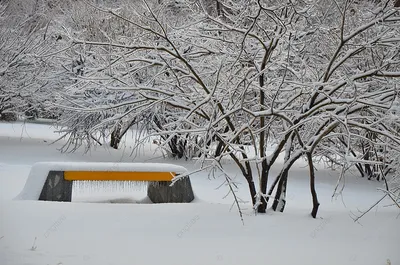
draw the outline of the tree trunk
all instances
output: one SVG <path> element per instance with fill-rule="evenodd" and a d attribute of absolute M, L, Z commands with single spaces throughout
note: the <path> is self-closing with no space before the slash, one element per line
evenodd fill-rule
<path fill-rule="evenodd" d="M 278 175 L 271 186 L 269 190 L 267 195 L 268 195 L 266 199 L 268 203 L 270 197 L 272 194 L 274 190 L 280 179 L 280 175 Z"/>
<path fill-rule="evenodd" d="M 218 157 L 222 154 L 223 148 L 224 150 L 225 145 L 224 141 L 222 139 L 218 139 L 218 143 L 215 153 L 214 157 Z M 226 126 L 224 130 L 224 133 L 228 133 L 230 129 L 229 130 L 229 126 Z M 209 145 L 211 145 L 211 142 L 209 142 Z"/>
<path fill-rule="evenodd" d="M 276 193 L 273 205 L 273 207 L 272 207 L 274 211 L 279 210 L 277 211 L 283 212 L 286 202 L 286 192 L 288 173 L 291 166 L 294 162 L 296 160 L 294 160 L 282 170 L 272 187 L 272 191 L 275 186 L 277 181 L 279 180 L 279 184 Z M 291 152 L 294 135 L 292 133 L 288 141 L 285 145 L 285 154 L 284 161 L 286 164 L 289 160 L 291 156 Z"/>
<path fill-rule="evenodd" d="M 256 194 L 257 194 L 252 174 L 252 171 L 251 166 L 249 161 L 247 161 L 243 164 L 245 164 L 244 166 L 240 161 L 237 156 L 228 150 L 229 155 L 240 169 L 242 174 L 245 178 L 249 186 L 250 193 L 252 200 L 253 207 L 256 203 Z M 243 159 L 247 160 L 247 157 L 245 153 L 243 153 Z"/>
<path fill-rule="evenodd" d="M 168 143 L 172 157 L 175 158 L 181 159 L 182 158 L 185 156 L 186 145 L 186 141 L 181 140 L 179 136 L 178 135 L 174 135 L 170 140 Z M 168 139 L 170 137 L 167 135 L 166 139 Z"/>
<path fill-rule="evenodd" d="M 219 141 L 215 152 L 215 157 L 219 157 L 221 155 L 224 145 L 225 144 L 221 141 Z"/>
<path fill-rule="evenodd" d="M 260 120 L 260 126 L 261 130 L 259 134 L 260 139 L 259 142 L 259 147 L 260 157 L 262 160 L 262 167 L 260 187 L 261 196 L 260 200 L 260 204 L 258 207 L 258 213 L 265 213 L 267 206 L 267 201 L 265 196 L 267 188 L 268 178 L 268 174 L 269 166 L 266 160 L 266 141 L 267 143 L 266 135 L 266 131 L 264 130 L 265 124 L 265 117 L 261 115 Z M 261 74 L 259 78 L 260 92 L 260 97 L 259 101 L 260 107 L 260 111 L 264 111 L 265 98 L 265 94 L 263 89 L 265 82 L 264 78 L 264 74 Z M 261 66 L 261 72 L 265 69 L 269 54 L 269 50 L 266 50 L 263 59 Z"/>
<path fill-rule="evenodd" d="M 115 149 L 118 149 L 118 147 L 122 137 L 120 133 L 121 131 L 121 125 L 118 123 L 111 134 L 111 139 L 110 146 Z"/>
<path fill-rule="evenodd" d="M 269 171 L 269 167 L 266 162 L 263 161 L 262 164 L 262 169 L 260 187 L 260 191 L 263 195 L 265 194 L 266 194 Z M 260 199 L 260 205 L 258 205 L 257 212 L 260 213 L 265 213 L 267 208 L 268 201 L 268 197 L 264 196 L 262 196 Z"/>
<path fill-rule="evenodd" d="M 274 211 L 278 211 L 283 212 L 286 204 L 286 193 L 287 183 L 288 173 L 289 169 L 285 169 L 280 173 L 278 187 L 276 192 L 275 194 L 275 198 L 273 203 L 272 208 Z"/>
<path fill-rule="evenodd" d="M 217 17 L 220 17 L 222 14 L 222 8 L 220 2 L 217 0 L 216 1 L 216 5 Z"/>
<path fill-rule="evenodd" d="M 252 200 L 252 205 L 255 205 L 256 203 L 256 192 L 257 194 L 254 182 L 252 176 L 245 176 L 246 179 L 248 183 L 250 193 Z"/>
<path fill-rule="evenodd" d="M 309 169 L 310 179 L 310 189 L 312 197 L 313 206 L 312 210 L 311 215 L 313 218 L 316 218 L 318 210 L 320 204 L 319 204 L 315 187 L 315 172 L 312 159 L 312 155 L 311 153 L 307 153 L 307 157 Z"/>
<path fill-rule="evenodd" d="M 254 181 L 252 174 L 252 169 L 250 163 L 246 154 L 244 151 L 243 147 L 241 147 L 243 159 L 247 161 L 244 162 L 245 166 L 244 165 L 245 170 L 242 172 L 247 172 L 244 175 L 248 183 L 252 200 L 252 205 L 254 206 L 256 202 L 256 194 L 257 194 L 255 186 Z M 241 163 L 238 161 L 237 161 L 237 162 Z"/>
<path fill-rule="evenodd" d="M 354 150 L 350 147 L 349 147 L 347 143 L 343 137 L 338 137 L 339 141 L 347 148 L 354 157 L 357 157 L 357 155 Z M 356 163 L 355 165 L 359 172 L 360 172 L 361 176 L 361 177 L 365 177 L 366 174 L 361 163 Z M 332 140 L 328 140 L 332 143 L 334 144 L 336 143 Z"/>

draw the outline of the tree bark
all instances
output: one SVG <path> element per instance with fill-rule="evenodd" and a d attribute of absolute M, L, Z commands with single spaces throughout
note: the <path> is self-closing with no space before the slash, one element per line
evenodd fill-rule
<path fill-rule="evenodd" d="M 120 131 L 121 133 L 121 125 L 119 124 L 118 123 L 111 134 L 111 139 L 110 146 L 115 149 L 118 149 L 118 147 L 122 137 Z"/>
<path fill-rule="evenodd" d="M 272 207 L 274 211 L 278 210 L 282 212 L 283 212 L 286 202 L 286 195 L 287 179 L 289 170 L 291 166 L 294 162 L 295 160 L 288 165 L 283 169 L 275 181 L 271 188 L 271 194 L 275 187 L 277 181 L 279 184 L 276 193 L 273 205 L 273 207 Z M 294 134 L 291 134 L 288 141 L 285 145 L 285 152 L 284 163 L 287 163 L 291 157 L 291 152 L 293 140 L 294 138 Z"/>
<path fill-rule="evenodd" d="M 315 172 L 312 159 L 312 155 L 311 153 L 307 153 L 307 157 L 309 169 L 310 179 L 310 189 L 312 197 L 313 207 L 311 212 L 311 216 L 314 218 L 316 218 L 318 210 L 320 204 L 319 204 L 315 187 Z"/>
<path fill-rule="evenodd" d="M 266 194 L 267 186 L 269 171 L 269 167 L 267 163 L 263 161 L 262 164 L 261 180 L 260 185 L 260 191 L 262 194 Z M 260 200 L 260 204 L 257 209 L 257 212 L 260 213 L 265 213 L 267 208 L 268 201 L 268 197 L 264 196 L 262 196 Z"/>
<path fill-rule="evenodd" d="M 246 179 L 248 183 L 250 193 L 252 200 L 252 205 L 255 205 L 256 201 L 256 190 L 254 182 L 252 176 L 245 176 Z"/>
<path fill-rule="evenodd" d="M 275 194 L 275 198 L 273 203 L 272 208 L 274 211 L 278 211 L 283 212 L 286 204 L 286 193 L 287 183 L 288 173 L 289 169 L 287 168 L 282 171 L 279 176 L 279 181 L 277 190 Z"/>
<path fill-rule="evenodd" d="M 272 194 L 274 190 L 280 179 L 280 175 L 278 175 L 271 186 L 269 190 L 267 195 L 268 195 L 266 199 L 268 203 L 270 197 Z"/>
<path fill-rule="evenodd" d="M 257 209 L 259 213 L 265 213 L 266 211 L 268 201 L 267 201 L 265 196 L 267 188 L 268 178 L 268 172 L 269 166 L 266 160 L 266 133 L 264 129 L 265 125 L 265 117 L 261 115 L 260 120 L 260 126 L 261 130 L 259 134 L 260 139 L 259 142 L 259 147 L 260 157 L 262 160 L 261 164 L 262 166 L 261 172 L 260 191 L 262 194 L 260 200 L 260 204 Z M 264 111 L 265 98 L 265 94 L 263 90 L 265 83 L 264 77 L 265 78 L 264 74 L 261 74 L 259 78 L 260 92 L 260 97 L 259 101 L 260 107 L 260 111 Z M 261 66 L 261 72 L 265 69 L 268 58 L 271 50 L 266 50 L 263 59 Z"/>
<path fill-rule="evenodd" d="M 245 164 L 244 166 L 240 161 L 237 156 L 228 150 L 230 156 L 234 161 L 236 164 L 240 169 L 242 174 L 245 178 L 249 186 L 249 189 L 252 200 L 252 205 L 254 206 L 256 203 L 256 190 L 252 174 L 252 171 L 251 166 L 249 161 L 247 161 L 243 164 Z M 243 153 L 243 158 L 247 160 L 247 157 L 245 153 Z"/>
<path fill-rule="evenodd" d="M 338 137 L 339 141 L 347 148 L 348 148 L 351 154 L 355 157 L 357 157 L 357 155 L 354 150 L 350 147 L 348 145 L 344 139 L 342 138 L 344 137 Z M 366 174 L 361 163 L 356 163 L 355 165 L 359 172 L 360 172 L 361 176 L 361 177 L 365 177 Z M 328 140 L 332 143 L 334 144 L 336 143 L 332 140 Z"/>

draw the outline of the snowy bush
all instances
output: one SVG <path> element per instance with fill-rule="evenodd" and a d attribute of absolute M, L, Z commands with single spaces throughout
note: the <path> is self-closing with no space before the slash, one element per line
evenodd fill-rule
<path fill-rule="evenodd" d="M 48 96 L 61 88 L 60 83 L 59 60 L 55 57 L 48 57 L 50 51 L 56 50 L 59 46 L 59 37 L 53 35 L 56 22 L 51 19 L 56 18 L 54 11 L 49 8 L 54 1 L 26 1 L 17 0 L 13 1 L 1 1 L 0 7 L 0 114 L 18 116 L 30 118 L 40 117 L 52 117 L 57 116 L 57 109 L 51 104 L 53 97 Z"/>

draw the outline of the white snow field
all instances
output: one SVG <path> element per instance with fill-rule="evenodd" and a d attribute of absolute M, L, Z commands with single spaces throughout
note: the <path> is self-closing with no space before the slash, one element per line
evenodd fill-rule
<path fill-rule="evenodd" d="M 280 265 L 343 265 L 347 264 L 376 265 L 400 265 L 400 223 L 399 210 L 393 207 L 384 207 L 389 201 L 384 202 L 365 216 L 357 224 L 351 217 L 365 210 L 382 195 L 375 189 L 383 184 L 348 175 L 343 197 L 331 199 L 338 172 L 321 169 L 317 171 L 317 189 L 321 205 L 317 219 L 312 219 L 309 213 L 311 209 L 311 199 L 306 169 L 299 163 L 289 176 L 287 208 L 283 214 L 271 211 L 263 215 L 256 215 L 252 212 L 250 203 L 243 203 L 244 225 L 240 219 L 236 208 L 232 206 L 233 196 L 224 197 L 229 189 L 225 186 L 219 187 L 225 180 L 221 177 L 209 178 L 206 172 L 190 175 L 196 199 L 192 204 L 149 204 L 146 198 L 146 189 L 142 186 L 77 185 L 70 203 L 18 200 L 14 199 L 23 189 L 31 167 L 36 162 L 50 161 L 125 162 L 154 162 L 180 165 L 193 171 L 199 167 L 195 162 L 165 159 L 156 151 L 156 146 L 149 143 L 137 156 L 130 156 L 129 136 L 125 145 L 119 151 L 100 146 L 85 155 L 81 150 L 74 153 L 59 153 L 62 143 L 49 144 L 59 137 L 49 125 L 14 123 L 0 123 L 0 265 L 170 265 L 215 264 L 240 265 L 257 264 Z M 250 201 L 246 185 L 235 166 L 228 161 L 224 167 L 243 185 L 238 194 L 241 199 Z"/>

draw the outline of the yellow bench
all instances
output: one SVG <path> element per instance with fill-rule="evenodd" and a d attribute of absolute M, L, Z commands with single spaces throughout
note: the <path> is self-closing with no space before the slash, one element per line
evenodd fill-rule
<path fill-rule="evenodd" d="M 64 179 L 72 181 L 88 181 L 92 180 L 101 181 L 171 181 L 175 176 L 175 172 L 121 172 L 105 171 L 64 171 Z"/>
<path fill-rule="evenodd" d="M 17 199 L 26 200 L 65 201 L 71 201 L 73 181 L 133 181 L 148 182 L 148 187 L 147 194 L 151 201 L 155 203 L 166 203 L 173 202 L 177 203 L 190 202 L 194 199 L 194 195 L 188 175 L 177 180 L 173 178 L 188 172 L 184 167 L 168 164 L 154 163 L 102 163 L 98 162 L 94 163 L 60 162 L 41 162 L 33 165 L 24 188 L 22 192 L 17 197 Z"/>

